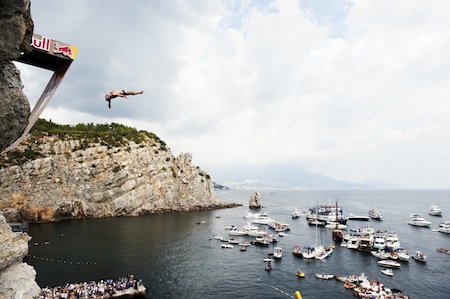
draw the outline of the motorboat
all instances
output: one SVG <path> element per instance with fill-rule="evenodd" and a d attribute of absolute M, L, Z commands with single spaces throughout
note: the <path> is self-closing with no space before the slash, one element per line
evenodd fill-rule
<path fill-rule="evenodd" d="M 325 248 L 322 252 L 318 253 L 315 257 L 315 259 L 321 260 L 326 258 L 330 256 L 332 254 L 333 250 L 333 249 L 334 248 L 329 247 Z"/>
<path fill-rule="evenodd" d="M 309 220 L 313 220 L 315 219 L 327 222 L 328 221 L 336 221 L 336 218 L 339 223 L 345 224 L 347 220 L 347 219 L 344 218 L 343 214 L 343 210 L 341 206 L 338 206 L 337 202 L 336 200 L 336 204 L 331 204 L 331 199 L 329 205 L 317 205 L 309 209 L 306 215 L 306 219 Z"/>
<path fill-rule="evenodd" d="M 393 276 L 393 272 L 392 269 L 386 268 L 380 271 L 382 272 L 382 273 L 388 276 Z"/>
<path fill-rule="evenodd" d="M 381 260 L 377 262 L 378 265 L 383 267 L 390 268 L 400 268 L 401 264 L 399 262 L 387 259 L 388 260 Z"/>
<path fill-rule="evenodd" d="M 436 216 L 442 216 L 442 212 L 440 208 L 436 205 L 431 205 L 430 210 L 428 212 L 429 215 Z"/>
<path fill-rule="evenodd" d="M 378 251 L 371 251 L 371 254 L 375 257 L 381 260 L 385 260 L 389 258 L 389 256 L 384 250 L 380 250 Z"/>
<path fill-rule="evenodd" d="M 383 217 L 381 212 L 379 210 L 375 209 L 371 209 L 368 213 L 368 215 L 371 219 L 378 220 L 382 220 Z"/>
<path fill-rule="evenodd" d="M 328 222 L 325 226 L 327 228 L 334 229 L 345 230 L 347 227 L 347 225 L 339 223 L 340 222 L 329 221 Z"/>
<path fill-rule="evenodd" d="M 278 236 L 283 237 L 287 234 L 284 232 L 280 232 L 279 231 Z"/>
<path fill-rule="evenodd" d="M 334 278 L 334 275 L 332 274 L 318 273 L 314 275 L 316 276 L 315 277 L 319 279 L 324 279 L 326 280 Z"/>
<path fill-rule="evenodd" d="M 254 218 L 250 221 L 250 222 L 254 224 L 268 225 L 272 222 L 274 221 L 274 220 L 266 215 L 261 215 Z"/>
<path fill-rule="evenodd" d="M 302 251 L 300 248 L 300 246 L 296 245 L 294 247 L 293 254 L 298 257 L 302 257 L 303 256 Z"/>
<path fill-rule="evenodd" d="M 247 249 L 247 247 L 245 246 L 241 246 L 240 249 L 240 251 L 246 251 Z"/>
<path fill-rule="evenodd" d="M 444 222 L 439 224 L 439 227 L 437 231 L 444 233 L 450 234 L 450 221 L 444 221 Z"/>
<path fill-rule="evenodd" d="M 388 232 L 386 235 L 385 240 L 386 238 L 386 248 L 392 250 L 390 251 L 394 251 L 397 250 L 400 246 L 400 242 L 396 233 L 394 232 Z"/>
<path fill-rule="evenodd" d="M 412 257 L 416 260 L 420 262 L 426 262 L 427 258 L 427 255 L 424 253 L 420 251 L 415 251 L 415 253 Z"/>
<path fill-rule="evenodd" d="M 408 224 L 415 226 L 425 227 L 429 227 L 431 224 L 432 223 L 428 221 L 421 217 L 420 215 L 416 214 L 411 214 L 410 217 L 410 221 L 409 219 Z"/>
<path fill-rule="evenodd" d="M 364 281 L 368 279 L 368 278 L 364 272 L 363 271 L 360 275 L 359 277 L 358 275 L 358 281 Z"/>
<path fill-rule="evenodd" d="M 315 219 L 309 219 L 308 222 L 308 224 L 312 226 L 325 227 L 326 225 L 326 221 Z"/>
<path fill-rule="evenodd" d="M 363 215 L 349 214 L 348 218 L 347 218 L 348 220 L 363 221 L 369 221 L 370 217 L 368 216 Z"/>
<path fill-rule="evenodd" d="M 347 246 L 348 249 L 358 249 L 359 245 L 359 236 L 355 235 L 353 237 L 352 235 L 348 241 Z"/>
<path fill-rule="evenodd" d="M 247 247 L 250 246 L 250 242 L 246 241 L 240 241 L 238 245 L 243 247 Z"/>
<path fill-rule="evenodd" d="M 319 245 L 315 246 L 308 246 L 303 248 L 302 252 L 302 256 L 307 259 L 312 259 L 314 258 L 325 250 L 323 246 Z"/>
<path fill-rule="evenodd" d="M 300 209 L 295 208 L 295 209 L 292 210 L 291 215 L 292 219 L 296 219 L 300 218 L 301 214 L 301 213 Z"/>
<path fill-rule="evenodd" d="M 271 271 L 272 270 L 272 266 L 270 262 L 269 262 L 267 266 L 265 268 L 266 271 Z"/>
<path fill-rule="evenodd" d="M 267 235 L 267 231 L 256 228 L 258 229 L 245 229 L 245 233 L 249 236 L 254 237 L 263 237 Z"/>
<path fill-rule="evenodd" d="M 241 236 L 243 236 L 247 234 L 247 232 L 243 230 L 240 230 L 236 227 L 233 228 L 228 231 L 229 236 L 230 235 Z"/>
<path fill-rule="evenodd" d="M 268 257 L 266 258 L 265 259 L 264 257 L 263 262 L 270 262 L 274 261 L 272 258 Z"/>
<path fill-rule="evenodd" d="M 267 218 L 267 214 L 266 212 L 254 213 L 253 213 L 249 211 L 245 211 L 243 217 L 247 219 L 253 219 L 257 218 L 261 216 L 266 216 Z"/>
<path fill-rule="evenodd" d="M 410 255 L 408 251 L 407 251 L 403 248 L 398 248 L 396 252 L 399 260 L 404 261 L 409 261 L 410 257 Z"/>
<path fill-rule="evenodd" d="M 438 250 L 436 251 L 448 254 L 450 254 L 450 249 L 445 248 L 441 247 L 436 249 Z"/>
<path fill-rule="evenodd" d="M 231 249 L 235 247 L 231 244 L 222 244 L 221 247 L 227 249 Z"/>
<path fill-rule="evenodd" d="M 280 247 L 274 247 L 273 257 L 276 259 L 281 259 L 282 257 L 282 248 Z"/>
<path fill-rule="evenodd" d="M 372 234 L 368 233 L 366 234 L 362 234 L 359 236 L 358 249 L 358 250 L 365 251 L 371 251 L 372 248 L 374 243 L 374 237 Z"/>
<path fill-rule="evenodd" d="M 269 228 L 273 229 L 277 232 L 285 231 L 289 231 L 290 229 L 289 224 L 280 222 L 281 221 L 273 221 L 268 224 L 269 226 Z"/>
<path fill-rule="evenodd" d="M 378 250 L 380 250 L 385 249 L 386 245 L 385 233 L 376 232 L 374 235 L 374 240 L 372 248 Z"/>
<path fill-rule="evenodd" d="M 228 241 L 229 244 L 239 244 L 239 241 L 232 238 L 231 237 Z"/>
<path fill-rule="evenodd" d="M 305 273 L 299 269 L 297 269 L 296 275 L 301 278 L 304 278 L 305 277 Z"/>

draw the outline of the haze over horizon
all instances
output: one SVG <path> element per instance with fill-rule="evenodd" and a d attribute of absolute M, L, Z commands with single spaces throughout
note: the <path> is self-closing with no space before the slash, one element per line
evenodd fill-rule
<path fill-rule="evenodd" d="M 165 141 L 175 155 L 184 152 L 192 152 L 194 164 L 209 172 L 213 179 L 220 182 L 220 169 L 229 165 L 240 167 L 254 167 L 260 165 L 288 165 L 338 180 L 359 183 L 369 180 L 381 180 L 408 188 L 450 188 L 450 116 L 450 54 L 450 1 L 329 0 L 161 1 L 80 1 L 32 0 L 31 9 L 36 33 L 79 47 L 80 52 L 52 100 L 41 116 L 61 124 L 94 123 L 118 123 L 153 132 Z M 50 72 L 19 64 L 25 91 L 33 107 L 50 77 Z M 114 99 L 110 110 L 103 96 L 112 89 L 145 90 L 144 94 L 126 100 Z"/>

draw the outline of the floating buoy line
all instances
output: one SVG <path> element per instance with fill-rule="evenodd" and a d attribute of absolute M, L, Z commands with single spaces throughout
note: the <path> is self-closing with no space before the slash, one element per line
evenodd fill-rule
<path fill-rule="evenodd" d="M 46 261 L 50 262 L 54 262 L 63 264 L 78 265 L 97 265 L 97 263 L 95 262 L 87 262 L 75 261 L 71 261 L 56 259 L 46 257 L 42 257 L 28 254 L 27 257 L 30 258 L 38 260 Z"/>

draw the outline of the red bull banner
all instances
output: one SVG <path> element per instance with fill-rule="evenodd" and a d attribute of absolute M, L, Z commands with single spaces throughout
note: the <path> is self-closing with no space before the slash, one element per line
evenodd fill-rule
<path fill-rule="evenodd" d="M 36 49 L 47 52 L 47 53 L 65 58 L 69 58 L 73 60 L 75 59 L 78 53 L 78 48 L 75 46 L 66 44 L 38 34 L 33 34 L 31 46 Z"/>

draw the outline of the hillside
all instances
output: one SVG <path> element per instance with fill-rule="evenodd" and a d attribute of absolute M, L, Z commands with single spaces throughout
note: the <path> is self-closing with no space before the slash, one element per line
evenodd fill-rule
<path fill-rule="evenodd" d="M 191 164 L 192 155 L 186 152 L 174 157 L 167 145 L 154 134 L 114 123 L 101 125 L 79 124 L 75 126 L 61 125 L 40 119 L 36 124 L 27 139 L 19 148 L 0 159 L 0 208 L 7 219 L 34 222 L 42 222 L 76 218 L 138 215 L 171 211 L 185 211 L 226 207 L 233 204 L 224 203 L 216 196 L 209 174 L 199 168 Z"/>

